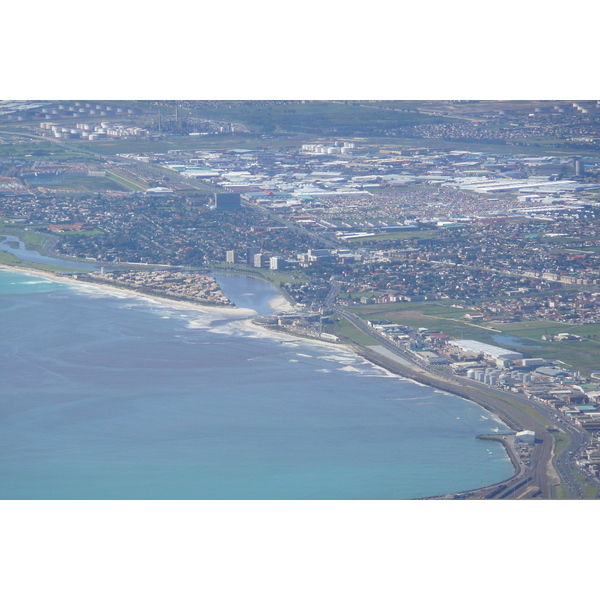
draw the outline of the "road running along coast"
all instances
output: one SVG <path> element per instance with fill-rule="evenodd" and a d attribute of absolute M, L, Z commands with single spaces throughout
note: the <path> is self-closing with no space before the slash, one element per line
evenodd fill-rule
<path fill-rule="evenodd" d="M 571 460 L 585 447 L 589 433 L 566 422 L 550 407 L 514 393 L 493 389 L 481 383 L 438 372 L 417 363 L 373 330 L 360 317 L 335 306 L 334 312 L 344 317 L 363 333 L 371 337 L 373 345 L 363 345 L 348 339 L 343 339 L 355 352 L 386 370 L 474 402 L 496 415 L 509 427 L 515 431 L 532 430 L 536 435 L 536 442 L 532 447 L 531 455 L 527 464 L 518 456 L 514 446 L 514 435 L 498 436 L 486 436 L 482 439 L 493 439 L 503 444 L 515 468 L 515 473 L 511 478 L 483 488 L 461 491 L 434 498 L 468 498 L 472 499 L 531 498 L 550 499 L 559 497 L 558 490 L 561 485 L 562 495 L 571 498 L 583 498 L 582 477 L 578 479 Z M 555 456 L 555 437 L 548 429 L 556 431 L 567 438 L 566 446 L 559 456 Z M 587 485 L 593 485 L 598 493 L 598 486 L 588 481 Z"/>
<path fill-rule="evenodd" d="M 537 442 L 532 451 L 530 465 L 525 465 L 515 453 L 512 436 L 487 436 L 483 439 L 491 439 L 503 443 L 516 471 L 511 478 L 483 488 L 455 492 L 430 499 L 537 498 L 554 498 L 553 488 L 561 484 L 566 486 L 570 498 L 582 497 L 581 485 L 574 476 L 568 458 L 575 455 L 584 444 L 586 434 L 564 423 L 560 426 L 569 438 L 567 446 L 560 456 L 560 465 L 554 456 L 554 436 L 545 429 L 557 421 L 552 409 L 534 404 L 507 392 L 486 389 L 483 385 L 469 380 L 464 382 L 454 377 L 439 374 L 400 355 L 399 348 L 389 348 L 389 342 L 374 332 L 358 317 L 335 307 L 334 312 L 345 317 L 360 330 L 370 336 L 374 342 L 373 346 L 360 345 L 350 339 L 344 339 L 344 345 L 362 357 L 390 372 L 474 402 L 496 415 L 508 426 L 516 431 L 527 429 L 535 431 Z M 3 269 L 24 272 L 62 281 L 71 279 L 33 267 L 16 267 L 1 264 Z M 96 285 L 151 298 L 157 300 L 156 296 L 137 290 L 86 280 L 86 284 Z M 211 307 L 194 303 L 195 308 L 239 313 L 245 309 L 234 308 Z M 280 301 L 271 305 L 276 311 L 289 310 L 289 305 L 282 297 Z M 165 302 L 190 306 L 191 302 L 173 298 L 159 298 Z M 312 340 L 289 332 L 289 336 Z M 553 466 L 556 461 L 558 469 Z"/>

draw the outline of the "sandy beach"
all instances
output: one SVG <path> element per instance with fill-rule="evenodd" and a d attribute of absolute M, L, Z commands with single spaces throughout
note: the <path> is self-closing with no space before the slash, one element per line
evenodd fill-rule
<path fill-rule="evenodd" d="M 278 296 L 267 303 L 272 308 L 277 312 L 284 312 L 293 311 L 294 309 L 293 305 L 288 301 L 281 295 Z"/>
<path fill-rule="evenodd" d="M 63 283 L 98 288 L 115 295 L 127 295 L 154 301 L 175 308 L 185 308 L 207 313 L 212 313 L 232 317 L 245 317 L 238 322 L 246 329 L 282 339 L 301 341 L 329 348 L 334 347 L 356 354 L 355 350 L 348 344 L 329 342 L 313 338 L 298 336 L 290 332 L 280 331 L 275 331 L 257 324 L 252 320 L 258 315 L 253 309 L 220 307 L 216 306 L 201 305 L 183 300 L 155 296 L 127 288 L 123 288 L 94 281 L 82 281 L 73 279 L 69 277 L 60 276 L 50 272 L 27 267 L 17 267 L 0 265 L 0 269 L 23 273 Z M 293 311 L 294 307 L 281 295 L 268 302 L 269 306 L 277 312 L 284 312 Z"/>
<path fill-rule="evenodd" d="M 220 314 L 225 316 L 248 317 L 256 316 L 256 312 L 250 309 L 222 307 L 199 304 L 193 302 L 173 298 L 173 299 L 146 294 L 142 292 L 128 288 L 114 286 L 107 283 L 103 283 L 95 281 L 82 281 L 62 276 L 56 275 L 50 272 L 26 267 L 17 267 L 0 265 L 0 269 L 24 273 L 59 282 L 69 284 L 85 286 L 91 286 L 95 288 L 99 288 L 116 295 L 121 294 L 130 295 L 166 304 L 172 307 L 182 307 L 194 309 L 200 311 Z"/>
<path fill-rule="evenodd" d="M 284 340 L 301 341 L 358 355 L 385 371 L 392 376 L 409 379 L 416 382 L 461 396 L 482 406 L 498 416 L 502 422 L 507 422 L 502 412 L 497 410 L 493 403 L 483 402 L 475 395 L 458 393 L 456 389 L 448 389 L 448 385 L 436 378 L 415 372 L 415 365 L 401 365 L 366 348 L 360 350 L 352 345 L 343 343 L 333 343 L 313 338 L 298 336 L 286 331 L 274 331 L 256 324 L 253 320 L 257 315 L 256 311 L 250 309 L 221 307 L 200 305 L 183 300 L 158 297 L 135 290 L 92 281 L 81 281 L 28 267 L 17 267 L 0 265 L 5 270 L 23 273 L 58 282 L 100 289 L 110 294 L 124 296 L 132 296 L 148 300 L 175 308 L 190 310 L 206 313 L 211 313 L 234 318 L 243 317 L 237 321 L 245 329 Z M 293 307 L 283 296 L 279 295 L 268 303 L 277 312 L 293 311 Z M 516 474 L 509 479 L 515 478 Z"/>

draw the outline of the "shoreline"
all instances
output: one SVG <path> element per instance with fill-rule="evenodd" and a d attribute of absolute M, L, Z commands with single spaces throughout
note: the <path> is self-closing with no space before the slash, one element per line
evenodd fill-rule
<path fill-rule="evenodd" d="M 0 269 L 11 271 L 19 272 L 44 278 L 61 283 L 73 285 L 90 286 L 111 292 L 115 295 L 122 294 L 131 295 L 148 300 L 180 307 L 192 308 L 197 310 L 231 316 L 253 317 L 257 314 L 255 310 L 235 307 L 223 307 L 206 305 L 185 300 L 152 295 L 130 288 L 117 286 L 102 282 L 96 281 L 82 281 L 59 275 L 30 267 L 14 267 L 10 265 L 0 265 Z"/>
<path fill-rule="evenodd" d="M 155 296 L 131 289 L 94 281 L 80 281 L 31 267 L 14 267 L 10 265 L 0 265 L 0 269 L 17 272 L 44 278 L 61 283 L 86 286 L 90 288 L 97 288 L 115 295 L 123 294 L 168 305 L 173 308 L 184 308 L 232 317 L 243 317 L 236 320 L 247 329 L 262 333 L 274 338 L 281 338 L 315 344 L 322 347 L 333 348 L 351 353 L 362 358 L 377 367 L 382 369 L 391 375 L 403 378 L 420 385 L 425 385 L 434 389 L 452 394 L 462 399 L 476 404 L 496 417 L 508 427 L 514 429 L 514 423 L 508 422 L 506 416 L 484 401 L 453 389 L 440 378 L 429 376 L 411 365 L 401 365 L 386 359 L 384 355 L 378 355 L 367 347 L 363 347 L 353 342 L 347 341 L 336 343 L 296 335 L 290 332 L 275 332 L 252 321 L 259 314 L 252 309 L 219 307 L 203 305 L 188 301 Z M 516 466 L 507 446 L 503 444 L 507 455 L 515 469 L 513 475 L 499 482 L 469 490 L 448 492 L 447 496 L 481 491 L 503 484 L 519 476 L 521 472 Z M 293 311 L 293 307 L 281 294 L 267 302 L 277 312 Z M 436 499 L 441 496 L 433 496 L 418 499 Z"/>
<path fill-rule="evenodd" d="M 294 311 L 293 305 L 280 293 L 278 296 L 271 300 L 266 303 L 276 312 L 290 312 Z"/>

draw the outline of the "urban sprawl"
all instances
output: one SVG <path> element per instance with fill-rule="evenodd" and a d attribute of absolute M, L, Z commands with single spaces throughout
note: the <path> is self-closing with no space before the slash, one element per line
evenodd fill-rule
<path fill-rule="evenodd" d="M 551 415 L 538 432 L 524 428 L 507 441 L 520 478 L 514 489 L 495 487 L 487 497 L 595 497 L 600 483 L 600 120 L 600 102 L 476 103 L 440 103 L 407 108 L 391 103 L 328 103 L 332 110 L 368 110 L 386 117 L 375 129 L 352 131 L 335 123 L 316 132 L 294 120 L 311 103 L 185 103 L 54 102 L 0 103 L 0 235 L 15 235 L 44 254 L 91 263 L 89 272 L 63 270 L 65 276 L 120 286 L 175 299 L 232 307 L 210 273 L 220 271 L 261 277 L 277 287 L 294 309 L 255 319 L 265 327 L 335 343 L 352 343 L 411 366 L 431 379 L 522 399 Z M 536 442 L 549 440 L 558 454 L 575 428 L 581 430 L 581 443 L 564 452 L 580 479 L 558 472 L 553 493 L 533 475 Z M 261 126 L 246 123 L 240 116 L 261 109 L 270 117 Z M 24 266 L 6 251 L 1 262 Z M 398 112 L 398 123 L 387 115 Z"/>

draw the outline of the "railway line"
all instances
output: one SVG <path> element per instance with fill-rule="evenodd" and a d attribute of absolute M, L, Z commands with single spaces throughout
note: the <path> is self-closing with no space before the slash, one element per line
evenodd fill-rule
<path fill-rule="evenodd" d="M 528 429 L 536 433 L 536 442 L 533 446 L 529 462 L 524 464 L 505 440 L 497 439 L 503 442 L 515 467 L 515 474 L 508 480 L 484 488 L 458 493 L 457 497 L 506 499 L 511 498 L 553 498 L 558 485 L 563 485 L 569 498 L 583 498 L 583 486 L 581 482 L 587 478 L 578 468 L 576 459 L 586 446 L 590 435 L 586 431 L 566 421 L 564 417 L 550 407 L 535 400 L 508 391 L 490 388 L 482 383 L 454 375 L 449 372 L 441 373 L 426 365 L 418 364 L 408 353 L 404 352 L 370 327 L 362 318 L 334 305 L 333 311 L 346 319 L 364 334 L 374 340 L 374 346 L 359 346 L 358 350 L 367 359 L 394 372 L 471 400 L 496 414 L 510 427 L 516 431 Z M 565 448 L 555 456 L 555 437 L 548 429 L 556 430 L 568 438 Z M 333 293 L 328 298 L 328 305 L 332 305 Z M 376 348 L 385 348 L 385 354 Z"/>

